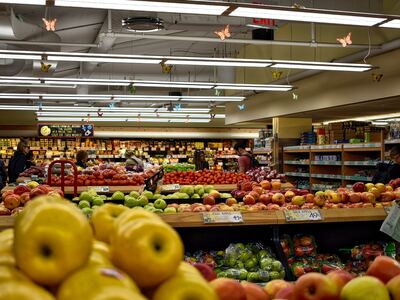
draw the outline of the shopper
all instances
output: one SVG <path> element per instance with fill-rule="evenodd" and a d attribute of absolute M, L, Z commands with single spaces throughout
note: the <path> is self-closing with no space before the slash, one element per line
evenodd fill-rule
<path fill-rule="evenodd" d="M 390 180 L 400 178 L 400 146 L 396 146 L 391 149 L 390 154 L 391 162 L 389 163 L 381 163 L 377 164 L 376 172 L 373 178 L 373 183 L 383 183 L 387 184 Z"/>
<path fill-rule="evenodd" d="M 135 156 L 133 151 L 129 150 L 128 149 L 125 153 L 126 162 L 125 162 L 127 170 L 139 171 L 143 171 L 144 169 L 144 164 L 142 160 Z"/>
<path fill-rule="evenodd" d="M 207 161 L 205 159 L 205 154 L 203 150 L 196 150 L 194 160 L 194 162 L 196 166 L 196 170 L 200 170 L 209 169 L 209 165 Z"/>
<path fill-rule="evenodd" d="M 27 142 L 25 141 L 20 141 L 17 146 L 17 150 L 14 152 L 14 156 L 11 158 L 9 163 L 8 170 L 9 182 L 11 183 L 15 183 L 20 173 L 22 173 L 26 168 L 27 159 L 26 155 L 27 155 L 29 151 L 29 147 Z"/>
<path fill-rule="evenodd" d="M 35 166 L 34 160 L 34 156 L 32 151 L 29 151 L 26 156 L 27 161 L 26 164 L 26 169 L 31 168 L 29 167 Z"/>
<path fill-rule="evenodd" d="M 6 184 L 7 180 L 7 174 L 5 166 L 4 161 L 0 159 L 0 189 L 1 191 Z"/>
<path fill-rule="evenodd" d="M 239 173 L 244 173 L 251 169 L 254 165 L 253 160 L 254 160 L 252 154 L 248 151 L 246 151 L 246 147 L 244 143 L 240 142 L 239 142 L 235 144 L 234 148 L 236 151 L 237 155 L 239 155 L 238 162 Z"/>
<path fill-rule="evenodd" d="M 87 151 L 83 150 L 79 150 L 76 155 L 76 166 L 78 166 L 84 169 L 87 168 L 88 155 Z"/>

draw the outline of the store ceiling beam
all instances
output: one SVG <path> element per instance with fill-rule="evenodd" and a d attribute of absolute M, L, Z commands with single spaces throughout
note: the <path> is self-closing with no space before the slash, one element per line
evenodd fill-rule
<path fill-rule="evenodd" d="M 56 46 L 67 47 L 88 48 L 95 48 L 99 47 L 99 44 L 93 43 L 75 43 L 55 42 L 50 42 L 30 41 L 9 40 L 6 40 L 2 39 L 1 41 L 0 39 L 0 44 L 22 45 L 43 46 Z"/>

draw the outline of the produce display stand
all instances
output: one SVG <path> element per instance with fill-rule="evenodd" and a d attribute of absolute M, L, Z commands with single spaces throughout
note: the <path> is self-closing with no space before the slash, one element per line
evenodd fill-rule
<path fill-rule="evenodd" d="M 73 171 L 73 196 L 76 197 L 78 196 L 77 184 L 78 170 L 76 165 L 73 161 L 69 160 L 56 160 L 49 164 L 48 171 L 48 175 L 47 182 L 50 183 L 52 182 L 51 178 L 53 170 L 53 168 L 56 164 L 60 164 L 61 169 L 60 172 L 61 183 L 60 187 L 63 192 L 65 193 L 65 168 L 67 164 L 71 164 Z"/>
<path fill-rule="evenodd" d="M 315 190 L 334 189 L 343 186 L 348 186 L 357 181 L 369 182 L 373 179 L 369 174 L 363 175 L 356 175 L 360 170 L 369 173 L 375 168 L 377 162 L 384 158 L 382 143 L 365 143 L 362 144 L 315 145 L 284 147 L 284 172 L 290 182 L 296 185 L 300 188 Z"/>

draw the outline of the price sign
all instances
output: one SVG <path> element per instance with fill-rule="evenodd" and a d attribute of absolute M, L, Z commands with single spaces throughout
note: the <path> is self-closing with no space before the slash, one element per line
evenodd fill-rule
<path fill-rule="evenodd" d="M 304 209 L 300 210 L 286 210 L 284 211 L 286 220 L 288 222 L 311 221 L 320 221 L 323 219 L 321 213 L 318 209 Z"/>
<path fill-rule="evenodd" d="M 241 213 L 239 212 L 238 212 L 216 211 L 214 212 L 206 212 L 202 213 L 204 225 L 205 224 L 226 223 L 243 223 L 243 218 Z"/>
<path fill-rule="evenodd" d="M 380 229 L 383 232 L 390 236 L 398 242 L 400 242 L 400 206 L 397 204 L 390 208 L 391 209 L 388 215 L 384 221 Z"/>
<path fill-rule="evenodd" d="M 54 124 L 38 124 L 38 133 L 39 137 L 57 137 L 61 138 L 80 137 L 93 137 L 94 133 L 94 125 L 90 124 L 76 125 Z"/>
<path fill-rule="evenodd" d="M 385 209 L 386 214 L 389 214 L 391 210 L 392 207 L 390 206 L 384 206 L 384 211 Z"/>
<path fill-rule="evenodd" d="M 164 192 L 175 192 L 180 190 L 180 185 L 178 184 L 169 184 L 167 185 L 162 185 L 161 187 L 161 191 Z"/>
<path fill-rule="evenodd" d="M 108 186 L 94 186 L 92 187 L 88 187 L 88 190 L 91 190 L 92 189 L 96 191 L 97 192 L 99 192 L 108 193 L 110 190 Z"/>

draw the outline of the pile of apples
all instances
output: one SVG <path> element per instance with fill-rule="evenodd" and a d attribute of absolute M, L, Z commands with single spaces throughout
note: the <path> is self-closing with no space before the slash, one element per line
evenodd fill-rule
<path fill-rule="evenodd" d="M 118 173 L 113 170 L 108 169 L 104 171 L 96 171 L 91 175 L 81 175 L 81 174 L 77 176 L 77 185 L 80 186 L 138 186 L 143 185 L 147 177 L 142 173 L 132 174 L 122 173 Z M 51 186 L 61 186 L 61 178 L 57 176 L 51 176 Z M 74 178 L 73 175 L 66 175 L 65 178 L 65 186 L 73 186 L 74 182 Z"/>
<path fill-rule="evenodd" d="M 40 185 L 36 181 L 32 181 L 24 185 L 17 185 L 14 189 L 3 192 L 1 196 L 0 211 L 0 216 L 5 215 L 15 215 L 21 212 L 24 206 L 30 201 L 36 197 L 43 195 L 59 195 L 64 198 L 64 194 L 61 190 L 52 188 L 46 185 Z"/>
<path fill-rule="evenodd" d="M 262 298 L 253 298 L 267 300 L 271 299 L 288 300 L 382 300 L 399 299 L 400 295 L 400 264 L 395 260 L 386 256 L 379 256 L 371 264 L 365 276 L 355 278 L 348 272 L 341 270 L 337 270 L 330 272 L 326 275 L 318 273 L 308 273 L 302 276 L 294 283 L 281 280 L 274 280 L 268 283 L 264 289 L 269 296 Z M 240 299 L 244 300 L 247 298 L 230 298 L 239 300 Z"/>
<path fill-rule="evenodd" d="M 250 178 L 248 175 L 240 173 L 230 172 L 217 171 L 213 170 L 202 170 L 200 171 L 188 171 L 184 172 L 180 171 L 166 173 L 163 178 L 163 184 L 170 184 L 193 185 L 198 185 L 221 184 L 236 184 L 240 181 L 245 180 L 249 180 Z"/>

